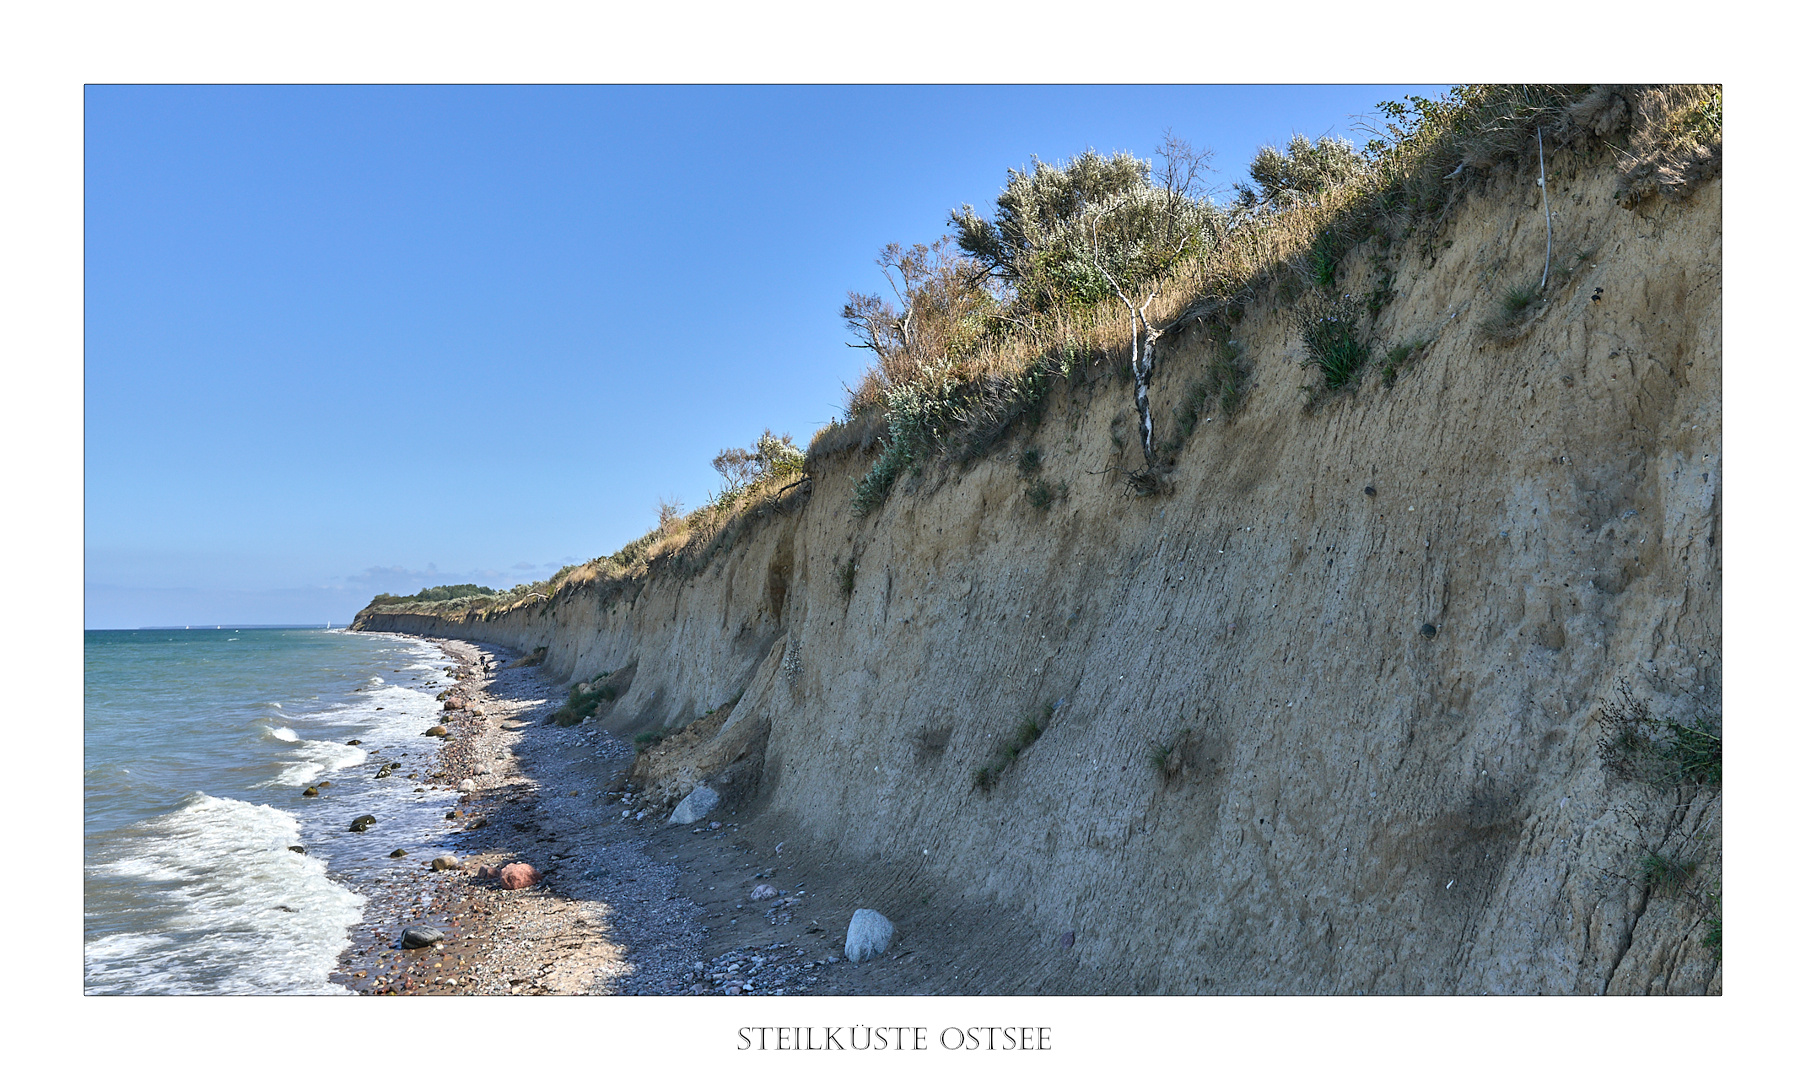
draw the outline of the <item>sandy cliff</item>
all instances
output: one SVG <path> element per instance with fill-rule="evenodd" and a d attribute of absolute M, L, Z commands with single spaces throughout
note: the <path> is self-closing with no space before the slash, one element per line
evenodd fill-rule
<path fill-rule="evenodd" d="M 973 902 L 1014 911 L 1043 940 L 1074 931 L 1062 968 L 1029 988 L 1086 992 L 1375 993 L 1717 993 L 1720 962 L 1706 940 L 1719 873 L 1718 789 L 1618 780 L 1600 762 L 1600 704 L 1623 681 L 1660 714 L 1715 705 L 1720 638 L 1721 260 L 1719 185 L 1622 209 L 1610 170 L 1573 167 L 1550 180 L 1557 259 L 1572 269 L 1543 305 L 1500 327 L 1500 297 L 1543 270 L 1545 221 L 1533 173 L 1494 178 L 1430 241 L 1350 252 L 1339 287 L 1358 296 L 1393 274 L 1377 337 L 1426 343 L 1388 386 L 1375 364 L 1353 393 L 1311 393 L 1288 303 L 1273 295 L 1250 306 L 1232 332 L 1252 382 L 1238 413 L 1198 423 L 1159 496 L 1127 495 L 1122 475 L 1137 465 L 1129 384 L 1101 367 L 1080 368 L 1033 425 L 1021 422 L 994 452 L 966 468 L 933 464 L 862 519 L 849 507 L 873 450 L 812 459 L 810 484 L 693 575 L 654 574 L 625 594 L 582 586 L 485 620 L 372 608 L 357 625 L 545 649 L 548 669 L 573 680 L 608 672 L 622 690 L 600 720 L 617 733 L 699 726 L 645 755 L 639 776 L 672 802 L 706 779 L 746 813 L 785 823 L 798 842 L 885 871 L 897 883 L 885 906 L 903 937 L 934 918 L 903 895 L 925 875 Z M 1153 390 L 1160 425 L 1216 347 L 1196 328 L 1168 333 Z M 1647 881 L 1648 856 L 1693 868 L 1678 886 Z M 1024 477 L 1018 452 L 1038 448 L 1040 471 Z M 1059 498 L 1038 509 L 1029 494 L 1036 479 Z"/>

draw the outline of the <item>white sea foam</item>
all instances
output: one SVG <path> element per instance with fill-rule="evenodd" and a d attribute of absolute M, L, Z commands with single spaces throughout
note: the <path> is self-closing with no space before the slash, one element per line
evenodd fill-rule
<path fill-rule="evenodd" d="M 361 764 L 368 755 L 362 748 L 329 741 L 309 740 L 298 743 L 291 754 L 291 761 L 283 767 L 276 777 L 262 785 L 268 787 L 301 787 L 328 773 Z"/>
<path fill-rule="evenodd" d="M 265 728 L 274 739 L 290 743 L 300 742 L 300 738 L 292 728 L 285 727 Z"/>
<path fill-rule="evenodd" d="M 297 818 L 272 807 L 197 793 L 179 810 L 145 822 L 129 856 L 90 867 L 91 875 L 130 879 L 156 887 L 144 891 L 163 913 L 155 931 L 102 935 L 84 946 L 87 993 L 343 993 L 326 980 L 364 906 L 365 900 L 328 879 L 323 861 L 288 850 L 300 837 Z"/>

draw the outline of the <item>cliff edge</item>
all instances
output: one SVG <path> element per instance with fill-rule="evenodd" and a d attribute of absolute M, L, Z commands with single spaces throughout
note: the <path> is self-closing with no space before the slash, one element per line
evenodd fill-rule
<path fill-rule="evenodd" d="M 1358 242 L 1341 257 L 1338 293 L 1382 297 L 1370 324 L 1386 358 L 1335 393 L 1309 383 L 1297 297 L 1269 288 L 1225 321 L 1196 319 L 1167 328 L 1152 385 L 1153 413 L 1177 438 L 1156 491 L 1135 487 L 1134 389 L 1110 362 L 1082 359 L 975 459 L 930 461 L 861 517 L 854 496 L 882 447 L 871 435 L 811 454 L 806 479 L 748 516 L 709 557 L 623 582 L 570 577 L 546 597 L 457 611 L 372 606 L 354 626 L 535 648 L 556 677 L 611 686 L 595 720 L 618 733 L 690 734 L 647 747 L 635 778 L 669 805 L 706 781 L 744 815 L 781 823 L 798 844 L 871 867 L 893 886 L 873 899 L 906 939 L 935 919 L 915 898 L 924 879 L 971 902 L 1010 909 L 1049 946 L 1050 959 L 1019 958 L 1028 989 L 1099 993 L 1718 993 L 1719 782 L 1683 754 L 1690 731 L 1715 740 L 1720 639 L 1721 239 L 1718 179 L 1626 207 L 1621 174 L 1570 153 L 1552 158 L 1545 206 L 1534 168 L 1498 169 L 1427 239 Z M 1227 354 L 1244 373 L 1233 411 L 1190 391 Z M 1527 305 L 1511 295 L 1549 260 L 1558 278 Z"/>

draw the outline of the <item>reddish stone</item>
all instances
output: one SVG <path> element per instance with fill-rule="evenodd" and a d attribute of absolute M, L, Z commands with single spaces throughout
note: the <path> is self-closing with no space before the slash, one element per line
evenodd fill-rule
<path fill-rule="evenodd" d="M 509 890 L 515 890 L 528 887 L 541 881 L 543 875 L 526 863 L 512 863 L 501 868 L 497 875 L 503 887 Z"/>

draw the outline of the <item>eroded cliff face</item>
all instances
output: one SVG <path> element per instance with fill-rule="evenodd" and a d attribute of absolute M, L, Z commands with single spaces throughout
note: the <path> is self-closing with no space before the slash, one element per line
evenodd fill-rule
<path fill-rule="evenodd" d="M 931 466 L 862 520 L 849 507 L 869 452 L 816 462 L 807 500 L 760 523 L 695 577 L 652 576 L 635 596 L 562 591 L 556 601 L 477 623 L 372 610 L 358 626 L 547 648 L 546 665 L 565 679 L 624 671 L 626 688 L 601 721 L 615 732 L 678 728 L 734 701 L 642 762 L 641 778 L 673 801 L 703 779 L 838 858 L 893 867 L 898 898 L 924 874 L 1057 936 L 1073 929 L 1076 971 L 1044 986 L 1068 992 L 1471 993 L 1718 992 L 1717 952 L 1704 943 L 1719 870 L 1718 792 L 1615 780 L 1600 766 L 1598 708 L 1622 680 L 1660 712 L 1715 698 L 1720 640 L 1721 317 L 1719 188 L 1620 210 L 1609 173 L 1550 181 L 1558 257 L 1584 256 L 1547 305 L 1510 331 L 1484 329 L 1508 287 L 1536 281 L 1544 262 L 1544 211 L 1534 182 L 1500 177 L 1428 249 L 1380 263 L 1396 274 L 1377 335 L 1429 342 L 1390 387 L 1371 369 L 1357 391 L 1311 401 L 1287 305 L 1255 303 L 1234 330 L 1253 384 L 1237 416 L 1210 416 L 1183 445 L 1166 494 L 1131 498 L 1122 475 L 1137 465 L 1129 384 L 1097 368 L 1077 372 L 1040 419 L 970 468 Z M 1169 333 L 1155 379 L 1156 422 L 1171 426 L 1174 405 L 1213 347 L 1186 329 Z M 1645 883 L 1640 860 L 1652 854 L 1698 865 L 1680 888 Z M 1037 447 L 1053 503 L 1036 509 L 1017 452 Z M 1352 253 L 1341 288 L 1358 296 L 1374 285 L 1371 251 Z M 900 898 L 891 914 L 904 936 L 918 917 Z"/>

